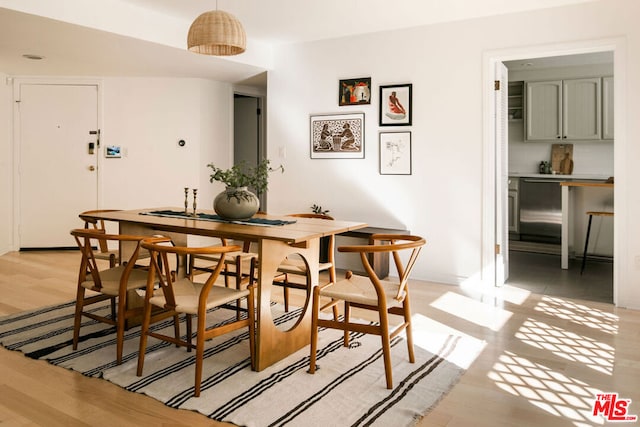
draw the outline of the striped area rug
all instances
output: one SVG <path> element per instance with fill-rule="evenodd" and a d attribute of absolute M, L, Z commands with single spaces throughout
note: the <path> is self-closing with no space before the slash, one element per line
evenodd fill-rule
<path fill-rule="evenodd" d="M 420 346 L 416 345 L 416 363 L 408 364 L 405 340 L 397 336 L 392 342 L 394 390 L 386 390 L 379 337 L 353 334 L 349 349 L 342 346 L 341 331 L 323 330 L 319 333 L 318 369 L 314 375 L 307 374 L 309 354 L 308 346 L 280 362 L 260 372 L 251 371 L 248 355 L 248 333 L 240 331 L 209 341 L 206 349 L 201 398 L 193 398 L 194 367 L 193 354 L 184 349 L 150 338 L 142 377 L 135 376 L 140 327 L 133 328 L 126 332 L 123 364 L 115 365 L 115 331 L 112 327 L 85 319 L 81 331 L 81 342 L 77 351 L 71 349 L 74 302 L 0 318 L 0 342 L 5 348 L 20 351 L 32 358 L 45 360 L 54 365 L 77 371 L 86 376 L 105 379 L 133 392 L 147 394 L 171 407 L 197 411 L 212 419 L 247 426 L 302 426 L 351 425 L 412 426 L 448 392 L 480 350 L 482 344 L 470 338 L 443 334 L 422 335 Z M 280 306 L 274 306 L 276 322 L 286 328 L 295 322 L 300 311 L 282 312 Z M 223 322 L 235 314 L 227 310 L 215 310 L 209 314 L 211 322 Z M 156 329 L 170 328 L 170 322 L 157 325 Z M 95 310 L 107 313 L 106 305 Z"/>

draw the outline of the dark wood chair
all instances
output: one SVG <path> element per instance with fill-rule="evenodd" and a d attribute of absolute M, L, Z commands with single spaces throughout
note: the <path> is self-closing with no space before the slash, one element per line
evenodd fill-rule
<path fill-rule="evenodd" d="M 151 263 L 148 274 L 144 305 L 144 310 L 136 375 L 141 376 L 143 371 L 147 339 L 149 336 L 191 349 L 196 348 L 195 397 L 200 396 L 204 346 L 205 341 L 241 328 L 249 328 L 249 352 L 252 368 L 254 368 L 254 336 L 255 332 L 254 301 L 254 285 L 250 284 L 246 289 L 235 289 L 231 287 L 214 285 L 224 268 L 227 256 L 242 249 L 234 245 L 205 247 L 199 248 L 170 246 L 168 238 L 155 237 L 142 241 L 142 247 L 149 251 Z M 208 275 L 204 283 L 195 283 L 192 269 L 185 278 L 180 278 L 172 271 L 169 262 L 171 253 L 181 257 L 203 256 L 218 256 L 218 262 Z M 207 310 L 217 307 L 223 307 L 230 303 L 241 299 L 247 299 L 246 316 L 214 327 L 207 328 L 206 319 Z M 151 330 L 149 325 L 170 317 L 174 319 L 174 337 L 166 335 Z M 178 315 L 186 314 L 187 336 L 186 341 L 180 338 Z M 192 319 L 195 315 L 197 319 L 196 334 L 196 344 L 192 345 Z M 159 310 L 153 311 L 154 306 Z"/>
<path fill-rule="evenodd" d="M 404 330 L 406 334 L 409 360 L 413 364 L 415 360 L 413 346 L 408 279 L 422 248 L 426 242 L 424 238 L 412 235 L 376 234 L 371 236 L 370 245 L 342 246 L 338 248 L 339 252 L 358 253 L 367 276 L 360 276 L 348 271 L 344 279 L 337 282 L 315 288 L 313 297 L 310 366 L 309 372 L 313 374 L 316 369 L 316 358 L 318 331 L 320 327 L 344 330 L 344 346 L 349 346 L 349 331 L 381 336 L 387 388 L 393 388 L 391 357 L 390 358 L 390 340 Z M 398 277 L 385 280 L 380 279 L 375 272 L 369 260 L 368 254 L 386 252 L 392 254 Z M 350 321 L 351 307 L 377 311 L 379 319 L 378 324 L 367 324 Z M 342 321 L 334 319 L 320 319 L 319 312 L 334 306 L 344 301 L 344 316 Z M 403 323 L 390 330 L 388 314 L 403 316 Z M 404 265 L 400 254 L 404 250 L 409 252 Z M 322 297 L 332 300 L 323 306 L 319 306 Z"/>

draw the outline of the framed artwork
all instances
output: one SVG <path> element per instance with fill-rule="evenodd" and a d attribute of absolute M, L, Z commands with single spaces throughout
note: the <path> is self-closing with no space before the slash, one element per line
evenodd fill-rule
<path fill-rule="evenodd" d="M 380 175 L 412 175 L 411 144 L 411 132 L 380 132 L 379 136 L 380 166 Z"/>
<path fill-rule="evenodd" d="M 395 85 L 380 86 L 380 99 L 379 126 L 403 126 L 412 124 L 412 84 L 401 84 Z"/>
<path fill-rule="evenodd" d="M 312 159 L 325 158 L 364 158 L 364 113 L 354 113 L 350 114 L 316 115 L 310 116 L 310 151 Z"/>
<path fill-rule="evenodd" d="M 371 77 L 365 78 L 339 80 L 339 91 L 338 96 L 339 102 L 339 106 L 370 104 L 371 102 Z"/>

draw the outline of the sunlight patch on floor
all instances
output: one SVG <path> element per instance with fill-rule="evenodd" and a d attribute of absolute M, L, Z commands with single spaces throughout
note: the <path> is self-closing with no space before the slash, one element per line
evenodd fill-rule
<path fill-rule="evenodd" d="M 595 340 L 537 320 L 529 318 L 523 324 L 515 335 L 521 341 L 538 349 L 546 350 L 559 357 L 585 366 L 607 375 L 612 375 L 615 358 L 615 349 L 609 345 Z"/>
<path fill-rule="evenodd" d="M 498 331 L 502 328 L 512 315 L 512 313 L 499 307 L 481 302 L 466 296 L 461 295 L 451 292 L 447 292 L 430 304 L 433 307 L 445 312 L 481 326 L 486 327 L 494 331 Z"/>
<path fill-rule="evenodd" d="M 617 315 L 582 305 L 572 301 L 555 297 L 544 296 L 534 310 L 559 318 L 566 320 L 611 334 L 617 334 L 619 317 Z"/>
<path fill-rule="evenodd" d="M 414 345 L 435 354 L 440 350 L 434 346 L 433 338 L 434 334 L 460 336 L 464 338 L 464 342 L 458 345 L 467 345 L 466 351 L 456 353 L 463 357 L 453 356 L 446 356 L 447 361 L 451 362 L 464 369 L 468 369 L 475 359 L 486 346 L 486 342 L 469 335 L 449 326 L 434 320 L 421 314 L 414 314 L 412 317 L 412 326 Z"/>
<path fill-rule="evenodd" d="M 504 302 L 520 305 L 524 303 L 528 299 L 531 294 L 531 292 L 527 290 L 508 285 L 499 286 L 488 285 L 479 281 L 475 278 L 466 280 L 460 284 L 460 289 L 466 293 L 474 297 L 479 296 L 478 300 L 487 301 L 487 298 L 493 298 L 496 303 L 495 306 L 502 306 Z"/>
<path fill-rule="evenodd" d="M 489 378 L 494 381 L 497 387 L 513 395 L 525 398 L 528 402 L 552 415 L 564 418 L 579 427 L 596 424 L 600 425 L 604 424 L 603 418 L 592 416 L 593 405 L 596 395 L 601 391 L 581 381 L 554 370 L 541 364 L 533 362 L 510 351 L 505 351 L 488 374 Z"/>

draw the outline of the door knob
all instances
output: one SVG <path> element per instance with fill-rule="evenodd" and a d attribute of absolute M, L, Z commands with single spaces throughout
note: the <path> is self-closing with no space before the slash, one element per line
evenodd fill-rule
<path fill-rule="evenodd" d="M 93 165 L 91 165 L 88 167 L 89 171 L 95 171 L 95 166 Z"/>

